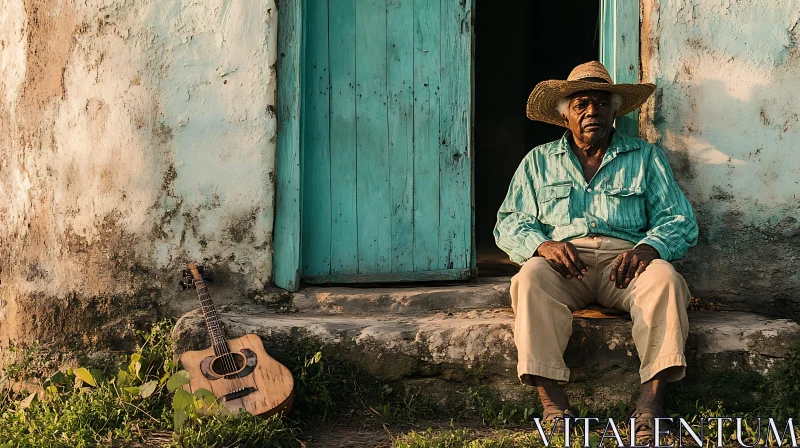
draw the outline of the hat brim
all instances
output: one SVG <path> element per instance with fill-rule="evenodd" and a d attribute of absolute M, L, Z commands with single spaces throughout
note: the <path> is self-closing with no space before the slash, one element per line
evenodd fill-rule
<path fill-rule="evenodd" d="M 526 109 L 527 117 L 532 120 L 541 121 L 564 127 L 568 126 L 557 109 L 558 101 L 577 92 L 591 90 L 606 91 L 619 94 L 622 99 L 622 103 L 614 116 L 622 116 L 641 106 L 655 90 L 655 85 L 650 83 L 634 84 L 612 84 L 601 82 L 554 80 L 546 80 L 537 84 L 529 96 Z"/>

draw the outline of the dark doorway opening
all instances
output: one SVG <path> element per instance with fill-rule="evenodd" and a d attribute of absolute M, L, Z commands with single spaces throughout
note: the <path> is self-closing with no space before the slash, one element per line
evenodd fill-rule
<path fill-rule="evenodd" d="M 599 33 L 598 28 L 599 0 L 586 0 L 567 2 L 532 2 L 528 0 L 508 0 L 501 3 L 477 0 L 475 21 L 475 201 L 477 260 L 479 276 L 513 275 L 518 269 L 494 243 L 493 232 L 497 211 L 505 196 L 511 179 L 520 162 L 533 147 L 559 138 L 565 133 L 565 128 L 526 119 L 525 108 L 528 96 L 538 82 L 548 79 L 564 79 L 577 64 L 599 59 Z"/>

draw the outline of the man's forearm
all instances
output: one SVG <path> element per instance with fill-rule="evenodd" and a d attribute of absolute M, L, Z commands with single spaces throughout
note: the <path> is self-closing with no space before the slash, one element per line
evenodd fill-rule
<path fill-rule="evenodd" d="M 515 212 L 501 217 L 498 222 L 494 230 L 495 239 L 498 246 L 508 254 L 511 260 L 516 263 L 521 264 L 534 255 L 541 243 L 551 239 L 541 230 L 538 220 L 524 213 Z"/>

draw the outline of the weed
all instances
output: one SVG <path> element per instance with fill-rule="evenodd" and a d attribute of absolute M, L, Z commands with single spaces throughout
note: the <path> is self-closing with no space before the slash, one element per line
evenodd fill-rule
<path fill-rule="evenodd" d="M 299 420 L 324 422 L 333 415 L 340 417 L 348 415 L 366 415 L 382 424 L 410 423 L 425 415 L 431 415 L 433 406 L 416 391 L 399 389 L 373 376 L 363 372 L 354 364 L 312 340 L 303 339 L 291 344 L 291 352 L 285 358 L 285 364 L 292 371 L 295 378 L 295 405 L 292 417 Z"/>
<path fill-rule="evenodd" d="M 498 398 L 495 393 L 484 387 L 480 387 L 471 391 L 472 395 L 473 405 L 477 410 L 483 423 L 493 426 L 505 426 L 522 424 L 530 422 L 532 417 L 541 413 L 541 408 L 539 405 L 514 403 L 510 403 Z"/>
<path fill-rule="evenodd" d="M 158 434 L 158 446 L 171 442 L 173 446 L 198 447 L 298 446 L 293 430 L 280 418 L 262 419 L 246 416 L 233 417 L 220 413 L 200 416 L 198 409 L 206 404 L 209 392 L 192 395 L 180 389 L 184 376 L 172 358 L 171 321 L 157 323 L 149 332 L 139 334 L 141 341 L 139 348 L 114 372 L 83 368 L 68 369 L 46 377 L 35 377 L 44 364 L 37 361 L 46 358 L 37 350 L 18 351 L 18 360 L 7 365 L 4 373 L 3 392 L 0 401 L 0 447 L 39 448 L 45 446 L 54 448 L 112 446 L 156 445 L 154 434 Z M 14 389 L 14 383 L 36 378 L 34 391 Z M 179 404 L 181 394 L 188 394 L 192 399 Z"/>
<path fill-rule="evenodd" d="M 295 378 L 295 396 L 296 402 L 295 411 L 298 416 L 313 415 L 323 420 L 337 410 L 343 403 L 352 400 L 353 391 L 357 386 L 357 381 L 351 384 L 349 378 L 355 376 L 355 368 L 333 357 L 323 357 L 323 349 L 313 341 L 303 340 L 292 346 L 294 352 L 288 358 L 287 366 L 292 372 Z"/>
<path fill-rule="evenodd" d="M 213 418 L 203 417 L 196 414 L 189 419 L 175 439 L 174 446 L 179 446 L 184 448 L 271 447 L 279 448 L 300 446 L 295 436 L 296 430 L 284 419 L 278 416 L 274 416 L 266 419 L 245 414 L 227 418 L 217 417 Z"/>
<path fill-rule="evenodd" d="M 768 398 L 768 403 L 765 410 L 779 417 L 783 418 L 800 415 L 800 342 L 791 347 L 786 358 L 775 367 L 768 377 L 768 380 L 763 388 L 765 394 Z"/>
<path fill-rule="evenodd" d="M 181 387 L 189 379 L 173 359 L 171 332 L 173 322 L 166 321 L 155 324 L 150 331 L 139 333 L 140 345 L 134 353 L 126 357 L 113 369 L 74 368 L 50 374 L 56 363 L 45 347 L 35 345 L 25 350 L 10 349 L 5 356 L 13 358 L 0 378 L 0 447 L 93 447 L 106 446 L 245 447 L 253 446 L 296 447 L 301 444 L 296 437 L 304 425 L 319 424 L 334 419 L 361 418 L 385 425 L 411 424 L 440 411 L 419 392 L 381 381 L 310 339 L 290 344 L 284 361 L 295 377 L 295 411 L 288 417 L 275 416 L 267 419 L 224 412 L 209 391 L 185 392 Z M 798 344 L 768 377 L 751 373 L 726 375 L 713 381 L 704 378 L 702 389 L 670 385 L 668 407 L 670 415 L 687 417 L 696 428 L 701 418 L 737 415 L 743 417 L 744 443 L 757 443 L 760 435 L 754 415 L 767 415 L 782 419 L 800 413 L 800 348 Z M 456 447 L 493 448 L 541 446 L 539 435 L 530 420 L 541 413 L 538 404 L 501 401 L 488 387 L 469 390 L 475 412 L 483 423 L 482 429 L 454 427 L 437 430 L 411 431 L 392 440 L 396 448 Z M 604 414 L 619 423 L 626 421 L 632 409 L 625 402 L 599 413 L 577 403 L 574 409 L 582 416 Z M 604 429 L 601 425 L 588 434 L 592 445 L 597 447 Z M 569 443 L 574 446 L 582 444 L 583 432 L 577 429 Z M 563 434 L 557 434 L 551 445 L 564 446 Z M 744 412 L 754 396 L 761 406 Z M 200 409 L 218 411 L 202 415 Z"/>
<path fill-rule="evenodd" d="M 414 431 L 393 440 L 393 448 L 503 448 L 536 447 L 544 446 L 537 432 L 530 430 L 520 431 L 504 430 L 480 431 L 469 428 L 452 427 L 438 431 L 430 429 L 423 431 Z M 568 446 L 582 446 L 583 435 L 576 431 Z M 550 441 L 551 446 L 566 446 L 563 435 L 554 435 Z M 597 446 L 598 437 L 592 434 L 593 446 Z"/>

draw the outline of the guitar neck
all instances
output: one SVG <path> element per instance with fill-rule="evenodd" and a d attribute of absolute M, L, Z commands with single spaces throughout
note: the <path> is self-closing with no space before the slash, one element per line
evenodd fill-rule
<path fill-rule="evenodd" d="M 207 288 L 203 280 L 196 278 L 194 281 L 198 296 L 200 300 L 202 310 L 206 323 L 210 339 L 215 352 L 218 356 L 222 354 L 230 353 L 225 337 L 223 333 L 218 315 L 214 306 Z"/>

